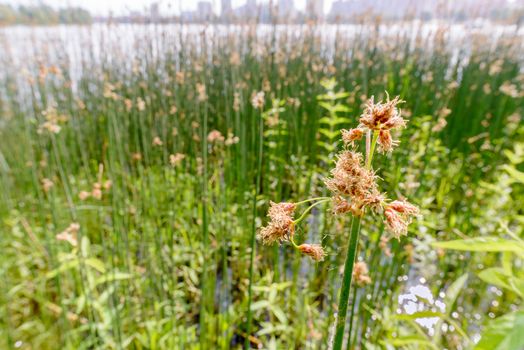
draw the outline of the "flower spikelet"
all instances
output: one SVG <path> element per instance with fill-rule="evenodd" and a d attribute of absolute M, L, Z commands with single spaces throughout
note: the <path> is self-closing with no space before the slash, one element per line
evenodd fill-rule
<path fill-rule="evenodd" d="M 299 248 L 300 252 L 308 256 L 315 261 L 323 261 L 326 254 L 324 250 L 321 245 L 315 244 L 303 244 L 297 247 Z"/>
<path fill-rule="evenodd" d="M 368 274 L 368 268 L 366 263 L 362 261 L 360 261 L 355 263 L 352 274 L 355 281 L 359 286 L 363 286 L 372 282 L 371 279 Z"/>
<path fill-rule="evenodd" d="M 384 103 L 381 102 L 375 103 L 373 97 L 367 102 L 365 111 L 359 119 L 360 125 L 359 127 L 379 132 L 378 138 L 377 142 L 379 146 L 379 150 L 384 153 L 392 151 L 393 147 L 398 146 L 398 141 L 393 140 L 390 129 L 396 129 L 405 127 L 407 121 L 403 119 L 397 105 L 403 102 L 398 96 L 391 100 L 390 100 L 388 95 L 388 100 Z"/>
<path fill-rule="evenodd" d="M 397 106 L 398 104 L 403 102 L 398 96 L 391 100 L 388 99 L 385 103 L 380 102 L 374 103 L 373 97 L 367 102 L 365 111 L 358 121 L 370 130 L 387 130 L 400 128 L 406 126 L 406 120 L 403 119 Z"/>
<path fill-rule="evenodd" d="M 342 138 L 344 144 L 349 145 L 354 145 L 355 141 L 358 141 L 362 139 L 365 130 L 361 128 L 356 128 L 352 129 L 348 129 L 350 130 L 343 129 L 341 130 Z"/>
<path fill-rule="evenodd" d="M 326 186 L 335 194 L 341 196 L 349 196 L 353 205 L 361 208 L 361 204 L 366 203 L 367 199 L 370 195 L 378 192 L 377 186 L 375 180 L 375 175 L 372 170 L 367 169 L 362 166 L 362 154 L 351 151 L 344 151 L 339 155 L 334 169 L 331 171 L 332 177 L 326 180 Z"/>
<path fill-rule="evenodd" d="M 288 238 L 294 234 L 294 222 L 292 216 L 297 206 L 293 203 L 284 202 L 280 203 L 275 203 L 270 200 L 270 207 L 268 213 L 270 220 L 267 226 L 261 228 L 258 235 L 258 239 L 262 241 L 263 244 L 271 245 L 275 242 L 281 242 L 290 239 Z"/>
<path fill-rule="evenodd" d="M 385 218 L 385 223 L 386 227 L 397 239 L 404 235 L 408 235 L 407 234 L 408 225 L 412 222 L 412 217 L 418 215 L 419 209 L 415 206 L 404 200 L 395 200 L 387 205 L 384 212 Z"/>

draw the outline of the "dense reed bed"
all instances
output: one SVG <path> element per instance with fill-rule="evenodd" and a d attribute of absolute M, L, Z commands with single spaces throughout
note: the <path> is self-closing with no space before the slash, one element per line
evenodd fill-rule
<path fill-rule="evenodd" d="M 462 32 L 453 27 L 365 25 L 349 27 L 288 27 L 120 26 L 77 28 L 71 34 L 63 29 L 23 29 L 32 34 L 4 31 L 0 73 L 0 196 L 1 234 L 0 347 L 28 349 L 232 349 L 244 348 L 287 349 L 327 349 L 333 333 L 351 218 L 332 215 L 329 202 L 315 207 L 297 232 L 297 244 L 319 241 L 327 253 L 318 264 L 287 247 L 257 245 L 255 237 L 264 224 L 269 201 L 292 201 L 329 195 L 324 183 L 340 146 L 340 129 L 354 127 L 368 98 L 386 99 L 385 91 L 406 101 L 400 111 L 410 126 L 401 133 L 399 149 L 373 161 L 390 196 L 405 196 L 418 205 L 422 213 L 402 240 L 391 239 L 380 219 L 363 216 L 356 260 L 366 278 L 351 290 L 343 343 L 354 349 L 407 348 L 468 349 L 478 342 L 490 320 L 520 308 L 522 293 L 475 276 L 488 266 L 521 267 L 519 254 L 511 264 L 507 253 L 457 252 L 435 242 L 486 236 L 522 238 L 524 134 L 522 116 L 524 103 L 523 36 L 513 29 Z"/>

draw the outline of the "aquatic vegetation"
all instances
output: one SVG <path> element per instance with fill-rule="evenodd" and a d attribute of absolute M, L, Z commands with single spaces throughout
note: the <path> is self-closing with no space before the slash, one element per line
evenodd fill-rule
<path fill-rule="evenodd" d="M 354 27 L 234 26 L 229 27 L 145 26 L 96 26 L 74 30 L 75 40 L 48 28 L 42 41 L 39 28 L 2 29 L 0 64 L 0 217 L 2 224 L 0 269 L 5 288 L 0 289 L 0 348 L 30 349 L 81 348 L 127 349 L 228 349 L 251 348 L 284 349 L 325 349 L 335 340 L 337 348 L 466 348 L 489 343 L 493 319 L 518 326 L 522 307 L 517 282 L 523 260 L 516 243 L 522 240 L 522 140 L 523 86 L 521 33 L 512 30 L 493 35 L 478 28 L 457 37 L 452 29 L 429 31 L 412 24 L 390 28 L 388 24 L 363 23 Z M 513 250 L 475 253 L 446 246 L 448 241 L 469 245 L 482 239 Z"/>

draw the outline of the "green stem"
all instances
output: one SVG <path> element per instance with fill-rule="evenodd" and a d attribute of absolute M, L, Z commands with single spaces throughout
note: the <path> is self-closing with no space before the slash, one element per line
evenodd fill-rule
<path fill-rule="evenodd" d="M 302 221 L 309 212 L 310 211 L 316 206 L 322 203 L 324 203 L 332 199 L 330 198 L 326 198 L 328 199 L 324 199 L 317 202 L 308 207 L 301 215 L 298 219 L 294 220 L 294 224 L 296 225 Z"/>
<path fill-rule="evenodd" d="M 261 181 L 262 162 L 263 150 L 263 120 L 260 114 L 258 114 L 259 124 L 259 129 L 258 152 L 257 156 L 258 160 L 256 178 L 256 183 L 253 195 L 252 212 L 252 224 L 250 242 L 250 246 L 251 250 L 250 255 L 250 263 L 249 274 L 247 315 L 246 336 L 244 345 L 244 349 L 250 349 L 250 341 L 252 318 L 252 312 L 251 308 L 252 300 L 252 289 L 254 269 L 256 242 L 256 237 L 257 197 Z"/>
<path fill-rule="evenodd" d="M 343 279 L 339 301 L 338 314 L 336 324 L 336 331 L 333 346 L 333 350 L 341 350 L 342 347 L 346 322 L 347 312 L 349 296 L 352 279 L 353 268 L 357 250 L 358 240 L 360 230 L 361 216 L 355 216 L 352 221 L 348 250 L 345 262 Z M 350 347 L 349 342 L 348 345 Z"/>
<path fill-rule="evenodd" d="M 315 197 L 317 198 L 312 198 L 308 199 L 298 202 L 295 203 L 296 206 L 309 202 L 314 201 L 328 199 L 332 198 L 330 197 Z"/>
<path fill-rule="evenodd" d="M 373 135 L 370 151 L 368 157 L 366 161 L 366 167 L 367 169 L 371 169 L 371 166 L 373 157 L 377 142 L 379 134 L 379 131 L 374 130 Z"/>

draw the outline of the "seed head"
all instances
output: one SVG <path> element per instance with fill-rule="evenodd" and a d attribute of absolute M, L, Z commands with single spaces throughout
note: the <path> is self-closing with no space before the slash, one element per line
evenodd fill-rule
<path fill-rule="evenodd" d="M 303 254 L 307 255 L 316 261 L 323 261 L 325 256 L 326 256 L 325 252 L 321 245 L 315 244 L 303 244 L 297 247 Z"/>
<path fill-rule="evenodd" d="M 398 146 L 399 142 L 400 141 L 394 140 L 393 139 L 390 130 L 380 130 L 377 142 L 379 146 L 379 151 L 383 153 L 391 152 L 392 151 L 394 147 Z"/>
<path fill-rule="evenodd" d="M 91 196 L 91 193 L 87 191 L 81 191 L 78 196 L 80 200 L 84 201 L 85 200 Z"/>
<path fill-rule="evenodd" d="M 346 200 L 340 196 L 336 196 L 332 198 L 333 212 L 335 214 L 341 214 L 349 212 L 352 210 L 351 204 Z"/>
<path fill-rule="evenodd" d="M 361 124 L 371 130 L 387 130 L 405 127 L 406 122 L 402 117 L 397 106 L 398 104 L 402 102 L 397 95 L 393 100 L 388 100 L 384 103 L 381 102 L 375 103 L 373 97 L 367 102 L 365 111 L 359 120 Z"/>
<path fill-rule="evenodd" d="M 352 129 L 348 129 L 350 130 L 342 129 L 341 131 L 342 135 L 342 139 L 345 144 L 353 146 L 355 142 L 361 140 L 364 134 L 364 129 L 360 128 L 356 128 Z"/>
<path fill-rule="evenodd" d="M 41 180 L 43 189 L 45 193 L 49 192 L 50 190 L 54 185 L 53 181 L 47 178 L 45 178 Z"/>
<path fill-rule="evenodd" d="M 197 98 L 199 102 L 205 102 L 208 98 L 206 91 L 206 87 L 205 84 L 197 83 L 196 86 L 196 88 L 198 96 Z"/>
<path fill-rule="evenodd" d="M 154 136 L 153 143 L 152 141 L 153 146 L 161 146 L 163 145 L 163 141 L 157 136 L 155 138 Z"/>
<path fill-rule="evenodd" d="M 207 137 L 208 142 L 213 143 L 220 143 L 224 142 L 225 139 L 221 132 L 217 130 L 214 130 L 210 132 Z"/>
<path fill-rule="evenodd" d="M 258 235 L 258 239 L 262 241 L 263 244 L 271 245 L 275 242 L 280 242 L 290 239 L 288 238 L 294 234 L 294 222 L 292 216 L 296 207 L 294 203 L 283 202 L 279 203 L 270 202 L 270 207 L 268 211 L 268 216 L 270 220 L 267 226 L 261 228 Z"/>
<path fill-rule="evenodd" d="M 169 157 L 170 164 L 174 167 L 180 164 L 185 157 L 185 155 L 181 153 L 177 153 L 175 154 L 171 154 Z"/>
<path fill-rule="evenodd" d="M 355 206 L 360 207 L 362 203 L 366 203 L 370 195 L 378 192 L 377 186 L 375 180 L 375 175 L 372 171 L 367 169 L 362 166 L 362 154 L 351 151 L 344 151 L 339 155 L 334 169 L 331 171 L 332 177 L 325 182 L 327 187 L 337 196 L 349 196 L 352 202 Z"/>
<path fill-rule="evenodd" d="M 252 105 L 255 109 L 259 109 L 263 108 L 265 101 L 265 95 L 264 91 L 259 91 L 261 92 L 253 92 L 251 96 L 251 101 Z"/>
<path fill-rule="evenodd" d="M 80 230 L 80 226 L 77 222 L 72 222 L 66 229 L 60 233 L 56 235 L 56 239 L 59 240 L 66 241 L 75 247 L 78 245 L 77 236 L 78 231 Z"/>
<path fill-rule="evenodd" d="M 352 276 L 355 281 L 359 286 L 363 286 L 372 282 L 371 279 L 368 274 L 368 268 L 366 263 L 362 261 L 360 261 L 355 263 L 353 270 Z"/>
<path fill-rule="evenodd" d="M 395 238 L 399 239 L 400 236 L 407 235 L 408 226 L 411 222 L 413 216 L 418 215 L 419 209 L 415 206 L 403 200 L 396 200 L 385 206 L 385 212 L 384 210 L 386 228 L 392 233 Z"/>

